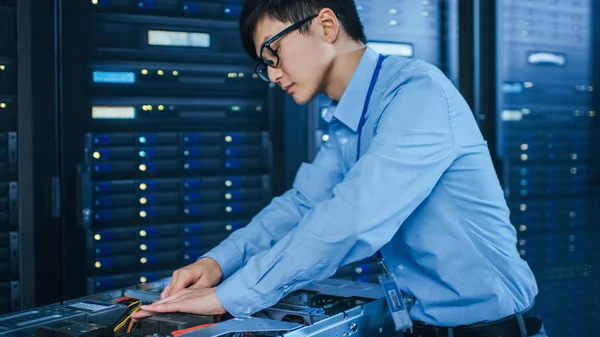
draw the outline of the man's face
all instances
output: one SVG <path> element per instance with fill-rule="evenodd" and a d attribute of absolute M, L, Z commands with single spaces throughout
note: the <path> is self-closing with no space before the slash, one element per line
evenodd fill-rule
<path fill-rule="evenodd" d="M 319 27 L 318 17 L 312 23 L 309 34 L 301 34 L 296 30 L 280 38 L 272 43 L 271 47 L 279 56 L 279 64 L 275 67 L 267 67 L 270 81 L 277 84 L 284 90 L 293 97 L 297 104 L 307 104 L 320 93 L 326 75 L 334 56 L 332 47 L 322 37 Z M 256 51 L 258 55 L 264 43 L 270 38 L 290 26 L 293 23 L 285 23 L 268 18 L 264 18 L 257 25 L 254 37 Z M 266 47 L 263 53 L 267 52 Z"/>

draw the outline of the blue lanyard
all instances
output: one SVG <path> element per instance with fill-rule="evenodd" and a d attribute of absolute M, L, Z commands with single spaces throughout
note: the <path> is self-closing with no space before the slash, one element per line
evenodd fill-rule
<path fill-rule="evenodd" d="M 372 94 L 382 66 L 383 61 L 386 57 L 380 53 L 378 60 L 378 62 L 372 77 L 366 97 L 363 108 L 357 132 L 358 133 L 357 146 L 357 152 L 356 161 L 358 161 L 360 157 L 361 147 L 362 130 L 364 126 L 365 122 L 366 115 L 370 102 Z"/>
<path fill-rule="evenodd" d="M 383 61 L 386 57 L 380 53 L 378 60 L 378 62 L 372 77 L 366 97 L 363 108 L 359 124 L 357 131 L 358 135 L 357 144 L 357 151 L 356 160 L 358 161 L 360 157 L 361 148 L 361 144 L 362 130 L 364 126 L 367 112 L 370 102 L 372 94 L 382 66 Z M 387 274 L 387 270 L 383 262 L 383 258 L 382 254 L 379 249 L 376 253 L 379 261 L 382 266 Z"/>

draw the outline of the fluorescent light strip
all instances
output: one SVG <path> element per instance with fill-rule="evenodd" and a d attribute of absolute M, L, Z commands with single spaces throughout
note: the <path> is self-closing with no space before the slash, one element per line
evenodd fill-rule
<path fill-rule="evenodd" d="M 118 119 L 120 120 L 125 119 L 135 119 L 136 115 L 136 111 L 135 107 L 131 106 L 92 106 L 92 119 Z"/>
<path fill-rule="evenodd" d="M 410 58 L 414 57 L 414 48 L 412 45 L 403 43 L 396 43 L 374 42 L 370 42 L 366 44 L 368 46 L 376 51 L 381 54 L 392 55 L 396 55 Z"/>
<path fill-rule="evenodd" d="M 174 31 L 170 31 L 148 30 L 148 45 L 155 46 L 184 47 L 196 47 L 205 48 L 210 47 L 210 34 L 204 33 L 198 33 Z"/>

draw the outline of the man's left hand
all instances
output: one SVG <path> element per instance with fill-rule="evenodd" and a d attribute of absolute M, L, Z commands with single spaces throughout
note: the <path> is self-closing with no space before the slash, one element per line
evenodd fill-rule
<path fill-rule="evenodd" d="M 150 305 L 142 306 L 140 310 L 131 316 L 136 321 L 153 315 L 159 313 L 177 312 L 204 315 L 220 315 L 227 312 L 216 296 L 216 288 L 187 288 L 180 291 L 173 295 L 157 301 Z"/>

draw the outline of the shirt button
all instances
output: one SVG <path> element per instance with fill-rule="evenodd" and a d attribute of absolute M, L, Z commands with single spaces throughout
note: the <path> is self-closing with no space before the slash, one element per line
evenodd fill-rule
<path fill-rule="evenodd" d="M 345 145 L 348 141 L 349 140 L 345 137 L 341 137 L 339 140 L 339 142 L 341 145 Z"/>
<path fill-rule="evenodd" d="M 399 271 L 403 271 L 405 269 L 404 265 L 398 265 L 397 270 Z"/>

